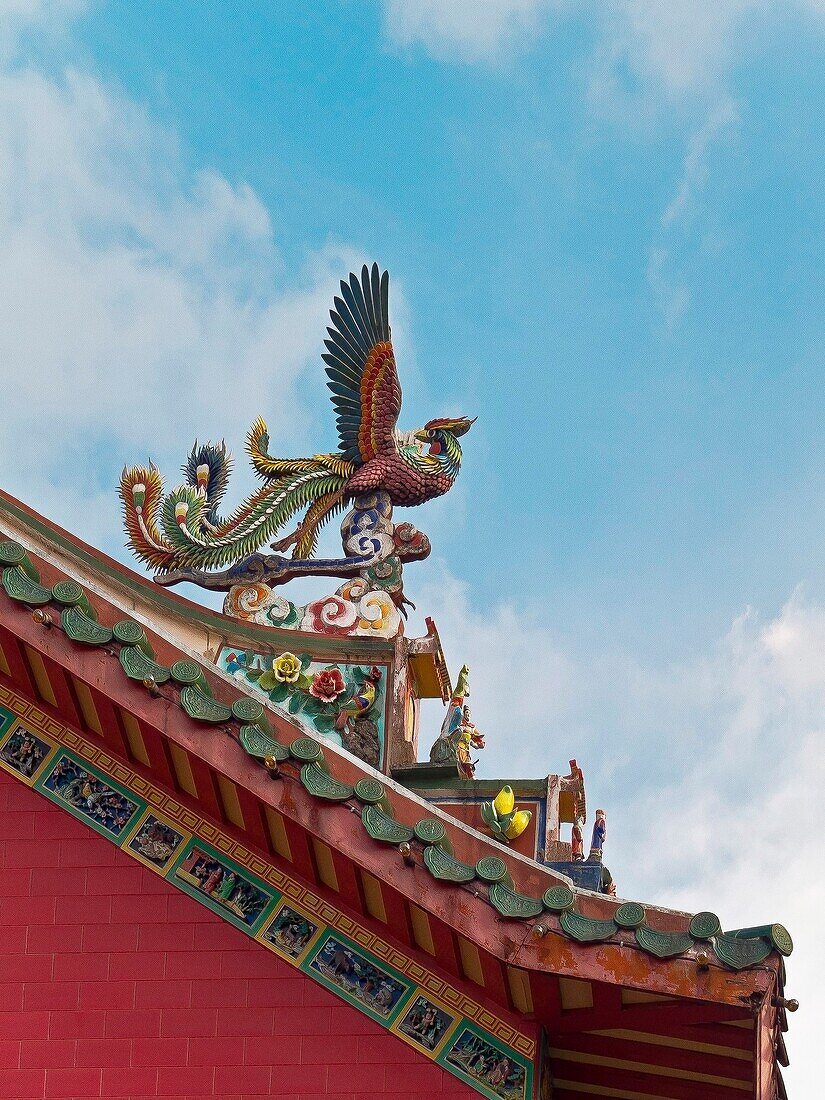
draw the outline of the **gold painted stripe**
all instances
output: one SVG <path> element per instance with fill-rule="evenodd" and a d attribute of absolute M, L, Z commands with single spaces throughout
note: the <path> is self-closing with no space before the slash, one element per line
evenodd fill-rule
<path fill-rule="evenodd" d="M 525 971 L 507 966 L 507 974 L 510 991 L 514 1006 L 520 1012 L 524 1014 L 530 1014 L 534 1011 L 529 978 Z"/>
<path fill-rule="evenodd" d="M 130 752 L 135 759 L 146 767 L 151 767 L 151 762 L 136 718 L 126 710 L 119 708 L 119 712 L 127 742 Z"/>
<path fill-rule="evenodd" d="M 388 923 L 381 884 L 374 876 L 365 871 L 361 871 L 361 876 L 367 912 L 372 916 L 383 923 Z"/>
<path fill-rule="evenodd" d="M 485 983 L 483 970 L 478 949 L 475 944 L 458 935 L 457 937 L 462 969 L 466 977 L 483 988 Z"/>
<path fill-rule="evenodd" d="M 752 1055 L 749 1051 L 727 1046 L 682 1039 L 664 1035 L 647 1033 L 623 1029 L 601 1029 L 585 1032 L 588 1034 L 681 1049 L 722 1056 L 747 1061 L 751 1061 Z"/>
<path fill-rule="evenodd" d="M 561 977 L 558 979 L 562 1006 L 563 1010 L 580 1009 L 593 1008 L 593 990 L 590 982 L 571 978 Z"/>
<path fill-rule="evenodd" d="M 411 902 L 409 908 L 413 935 L 417 946 L 432 956 L 436 957 L 436 950 L 427 913 Z"/>
<path fill-rule="evenodd" d="M 40 654 L 29 646 L 24 644 L 23 648 L 38 692 L 41 698 L 52 706 L 57 707 L 57 702 L 44 663 Z"/>
<path fill-rule="evenodd" d="M 133 790 L 162 811 L 163 816 L 188 835 L 194 835 L 214 846 L 280 892 L 295 900 L 306 911 L 347 936 L 353 936 L 353 919 L 281 870 L 274 862 L 261 860 L 260 855 L 227 835 L 169 794 L 165 789 L 147 782 L 142 776 L 126 767 L 97 744 L 90 742 L 48 716 L 16 691 L 0 683 L 0 702 L 19 716 L 25 716 L 26 725 L 50 743 L 68 748 Z M 359 944 L 403 973 L 428 993 L 432 993 L 449 1006 L 460 1006 L 460 1012 L 503 1043 L 529 1059 L 535 1056 L 536 1041 L 446 982 L 438 975 L 422 966 L 420 960 L 391 947 L 361 924 L 356 923 Z M 271 831 L 277 835 L 280 814 L 267 805 L 266 810 Z M 127 834 L 121 849 L 128 855 L 139 858 L 127 848 L 132 834 Z M 291 861 L 288 844 L 285 848 L 285 857 Z"/>
<path fill-rule="evenodd" d="M 11 671 L 2 648 L 0 645 L 0 671 L 7 676 L 11 677 Z"/>
<path fill-rule="evenodd" d="M 80 708 L 83 719 L 87 727 L 102 737 L 103 731 L 90 689 L 85 682 L 73 677 L 72 681 Z"/>
<path fill-rule="evenodd" d="M 291 863 L 293 859 L 288 837 L 282 815 L 267 805 L 265 810 L 269 834 L 275 851 L 282 858 Z"/>
<path fill-rule="evenodd" d="M 185 750 L 172 741 L 167 741 L 174 772 L 179 786 L 194 799 L 199 797 L 188 755 Z"/>
<path fill-rule="evenodd" d="M 721 1021 L 723 1026 L 734 1027 L 747 1030 L 752 1030 L 754 1026 L 754 1021 L 751 1019 L 741 1019 L 743 1020 L 727 1021 Z"/>
<path fill-rule="evenodd" d="M 730 1088 L 735 1090 L 752 1092 L 752 1084 L 744 1081 L 665 1066 L 643 1063 L 633 1060 L 617 1058 L 555 1048 L 550 1048 L 550 1056 L 558 1060 L 630 1071 L 675 1079 L 693 1081 L 700 1083 Z"/>
<path fill-rule="evenodd" d="M 234 783 L 223 775 L 216 773 L 217 784 L 224 811 L 228 820 L 238 828 L 245 829 L 245 823 L 236 787 Z"/>
<path fill-rule="evenodd" d="M 601 1096 L 613 1098 L 617 1100 L 672 1100 L 662 1094 L 642 1093 L 632 1090 L 621 1089 L 609 1086 L 599 1085 L 583 1082 L 560 1079 L 554 1076 L 553 1082 L 554 1089 L 586 1094 L 590 1096 Z"/>
<path fill-rule="evenodd" d="M 334 891 L 339 893 L 339 885 L 331 851 L 328 846 L 315 838 L 311 839 L 320 881 Z"/>
<path fill-rule="evenodd" d="M 621 998 L 623 1004 L 652 1003 L 660 1003 L 673 1001 L 675 998 L 665 995 L 652 994 L 637 990 L 631 989 L 622 989 Z"/>

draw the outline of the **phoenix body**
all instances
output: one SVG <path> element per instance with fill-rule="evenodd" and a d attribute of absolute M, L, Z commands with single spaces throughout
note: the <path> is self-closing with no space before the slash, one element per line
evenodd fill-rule
<path fill-rule="evenodd" d="M 271 544 L 278 551 L 294 545 L 293 558 L 309 558 L 314 553 L 320 528 L 351 499 L 378 490 L 385 490 L 394 506 L 415 506 L 444 494 L 452 487 L 460 469 L 462 454 L 459 439 L 475 422 L 464 417 L 434 419 L 412 433 L 397 430 L 402 397 L 391 339 L 388 308 L 389 276 L 375 265 L 341 283 L 341 295 L 334 298 L 323 358 L 335 413 L 340 446 L 337 452 L 304 459 L 280 459 L 269 454 L 269 438 L 265 422 L 258 418 L 247 435 L 246 450 L 263 485 L 226 518 L 218 514 L 232 465 L 225 444 L 195 444 L 183 469 L 185 483 L 164 495 L 163 482 L 156 466 L 125 468 L 119 489 L 129 541 L 135 554 L 161 573 L 177 569 L 218 569 L 247 557 L 302 515 L 296 529 Z"/>

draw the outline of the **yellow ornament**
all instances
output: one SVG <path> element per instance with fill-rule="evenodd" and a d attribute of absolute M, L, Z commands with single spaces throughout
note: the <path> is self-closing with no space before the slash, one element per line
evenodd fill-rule
<path fill-rule="evenodd" d="M 515 802 L 514 793 L 510 785 L 505 785 L 496 797 L 493 804 L 498 818 L 500 819 L 513 812 Z"/>
<path fill-rule="evenodd" d="M 301 664 L 300 659 L 291 653 L 285 652 L 273 662 L 273 670 L 276 680 L 283 683 L 295 683 L 298 679 L 301 672 Z"/>
<path fill-rule="evenodd" d="M 532 816 L 532 812 L 528 810 L 520 810 L 514 814 L 510 823 L 504 831 L 505 837 L 509 840 L 514 840 L 522 834 L 530 823 Z"/>

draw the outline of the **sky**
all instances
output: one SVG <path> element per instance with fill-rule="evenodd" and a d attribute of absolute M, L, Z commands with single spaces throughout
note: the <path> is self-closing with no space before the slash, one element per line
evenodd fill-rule
<path fill-rule="evenodd" d="M 474 719 L 488 737 L 478 774 L 505 778 L 563 772 L 571 756 L 585 769 L 589 805 L 607 809 L 606 858 L 622 896 L 676 908 L 717 910 L 726 928 L 783 921 L 798 945 L 788 965 L 788 994 L 801 1000 L 789 1037 L 791 1100 L 819 1096 L 816 1027 L 824 953 L 815 928 L 822 897 L 817 821 L 825 788 L 825 365 L 823 149 L 825 4 L 818 0 L 328 0 L 324 3 L 0 0 L 0 483 L 7 491 L 126 563 L 115 486 L 122 465 L 154 459 L 172 482 L 193 438 L 224 438 L 240 458 L 230 491 L 237 502 L 252 484 L 241 457 L 245 430 L 263 414 L 277 453 L 301 455 L 336 446 L 319 351 L 336 282 L 367 259 L 391 270 L 391 322 L 404 395 L 403 428 L 443 415 L 476 415 L 456 488 L 408 517 L 431 536 L 433 557 L 408 568 L 405 588 L 418 607 L 412 630 L 434 615 L 453 671 L 469 662 Z"/>

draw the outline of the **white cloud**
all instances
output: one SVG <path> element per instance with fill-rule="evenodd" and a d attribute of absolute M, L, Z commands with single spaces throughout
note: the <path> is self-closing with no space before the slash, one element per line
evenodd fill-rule
<path fill-rule="evenodd" d="M 591 93 L 604 103 L 621 93 L 622 74 L 628 72 L 643 83 L 649 83 L 673 96 L 714 82 L 743 48 L 742 28 L 769 13 L 771 17 L 786 19 L 790 10 L 822 13 L 822 0 L 796 0 L 791 6 L 774 0 L 610 0 L 595 8 L 578 0 L 385 0 L 385 19 L 388 36 L 401 46 L 420 43 L 436 56 L 472 61 L 496 62 L 511 52 L 529 50 L 553 18 L 590 17 L 595 12 L 599 42 L 596 52 Z"/>
<path fill-rule="evenodd" d="M 92 503 L 109 508 L 110 532 L 118 529 L 114 486 L 121 463 L 155 458 L 173 479 L 182 459 L 181 440 L 225 435 L 237 455 L 252 417 L 265 414 L 275 446 L 296 447 L 308 425 L 297 384 L 310 363 L 319 398 L 324 386 L 319 354 L 326 314 L 338 278 L 357 257 L 352 248 L 331 248 L 309 258 L 299 278 L 286 282 L 267 210 L 247 184 L 234 184 L 212 170 L 187 171 L 172 134 L 162 131 L 140 107 L 90 76 L 71 71 L 54 80 L 33 67 L 0 66 L 0 377 L 3 383 L 4 412 L 0 443 L 4 488 L 34 504 L 49 499 L 53 518 L 87 533 Z M 244 474 L 238 470 L 234 492 L 244 489 Z M 98 536 L 106 525 L 99 517 L 91 525 Z"/>
<path fill-rule="evenodd" d="M 386 0 L 385 11 L 387 32 L 395 42 L 406 47 L 420 41 L 437 56 L 457 55 L 467 61 L 490 60 L 511 47 L 519 46 L 538 30 L 545 9 L 549 6 L 547 0 L 474 0 L 467 2 L 444 0 Z"/>
<path fill-rule="evenodd" d="M 658 302 L 668 331 L 672 332 L 690 305 L 690 292 L 684 272 L 691 251 L 701 246 L 701 237 L 691 232 L 701 208 L 701 197 L 709 176 L 709 160 L 714 145 L 729 137 L 739 122 L 739 109 L 731 97 L 725 97 L 712 106 L 703 124 L 691 134 L 675 192 L 661 216 L 659 232 L 650 250 L 647 272 L 648 282 Z"/>
<path fill-rule="evenodd" d="M 823 950 L 817 920 L 821 906 L 819 810 L 825 791 L 825 607 L 808 601 L 800 589 L 774 617 L 764 622 L 748 608 L 725 635 L 688 660 L 648 665 L 606 646 L 581 654 L 573 641 L 545 624 L 539 606 L 493 597 L 483 606 L 472 604 L 468 587 L 439 567 L 415 598 L 435 617 L 452 669 L 468 661 L 474 720 L 488 737 L 478 773 L 483 777 L 513 778 L 566 770 L 567 759 L 575 756 L 585 772 L 590 807 L 605 806 L 609 817 L 606 859 L 624 897 L 691 911 L 714 909 L 727 929 L 782 921 L 795 937 L 796 951 L 788 964 L 788 993 L 803 1003 L 788 1035 L 792 1066 L 786 1074 L 792 1097 L 818 1096 L 819 1071 L 815 1040 Z M 432 711 L 422 725 L 422 753 L 436 733 L 441 715 Z"/>

